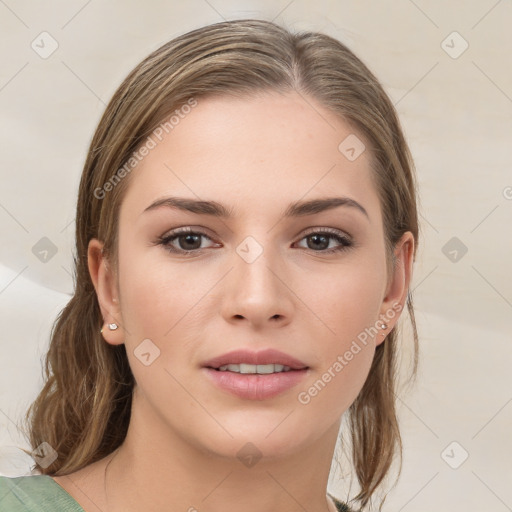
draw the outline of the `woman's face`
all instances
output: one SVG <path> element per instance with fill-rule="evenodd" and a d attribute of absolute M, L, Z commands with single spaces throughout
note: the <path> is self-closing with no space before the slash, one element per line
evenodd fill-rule
<path fill-rule="evenodd" d="M 106 322 L 117 321 L 121 329 L 104 332 L 108 343 L 124 343 L 136 384 L 133 414 L 153 437 L 174 435 L 207 452 L 233 456 L 249 441 L 263 454 L 278 455 L 297 451 L 337 430 L 342 413 L 354 402 L 366 379 L 376 347 L 393 326 L 404 303 L 408 283 L 411 246 L 405 243 L 396 252 L 402 263 L 391 277 L 386 274 L 385 246 L 379 198 L 371 177 L 369 149 L 363 150 L 361 137 L 342 121 L 313 100 L 295 93 L 268 93 L 246 99 L 198 98 L 197 105 L 172 128 L 132 171 L 130 184 L 120 209 L 117 288 L 102 269 L 99 278 L 111 286 L 98 288 Z M 295 359 L 296 369 L 243 365 L 270 363 L 286 365 L 286 357 Z M 342 198 L 335 206 L 313 201 Z M 233 351 L 247 351 L 242 355 L 216 359 Z M 188 208 L 172 206 L 171 197 L 180 200 Z M 226 372 L 214 368 L 239 363 Z M 389 327 L 382 332 L 380 317 Z"/>

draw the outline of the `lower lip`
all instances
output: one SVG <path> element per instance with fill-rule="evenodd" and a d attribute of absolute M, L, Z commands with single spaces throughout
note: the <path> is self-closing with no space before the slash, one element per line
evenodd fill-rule
<path fill-rule="evenodd" d="M 227 371 L 221 371 L 210 368 L 203 368 L 209 378 L 220 388 L 234 395 L 244 399 L 255 400 L 263 400 L 272 398 L 294 387 L 306 376 L 308 369 L 294 370 L 270 374 L 243 374 Z"/>

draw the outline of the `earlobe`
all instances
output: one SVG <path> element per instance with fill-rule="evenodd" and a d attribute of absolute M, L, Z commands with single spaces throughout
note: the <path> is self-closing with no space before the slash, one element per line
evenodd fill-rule
<path fill-rule="evenodd" d="M 101 333 L 106 341 L 111 344 L 120 344 L 124 343 L 124 336 L 122 318 L 119 301 L 117 297 L 116 277 L 106 257 L 103 253 L 103 243 L 96 239 L 91 239 L 88 246 L 88 266 L 91 277 L 96 293 L 102 316 L 103 325 L 100 329 Z"/>
<path fill-rule="evenodd" d="M 376 341 L 377 345 L 383 342 L 385 338 L 392 330 L 395 326 L 401 313 L 405 307 L 410 284 L 412 277 L 412 267 L 414 255 L 414 238 L 411 232 L 408 231 L 402 235 L 394 250 L 394 264 L 392 269 L 392 273 L 389 277 L 386 293 L 379 316 L 381 328 Z"/>

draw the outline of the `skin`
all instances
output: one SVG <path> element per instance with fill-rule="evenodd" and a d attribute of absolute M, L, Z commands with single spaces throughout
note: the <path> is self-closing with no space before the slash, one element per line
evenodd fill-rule
<path fill-rule="evenodd" d="M 365 328 L 376 325 L 395 306 L 404 307 L 412 271 L 413 235 L 406 232 L 394 250 L 398 262 L 392 274 L 387 276 L 381 206 L 371 176 L 369 148 L 351 162 L 338 149 L 338 144 L 355 130 L 312 99 L 293 93 L 270 92 L 244 99 L 230 97 L 198 98 L 198 105 L 144 159 L 133 172 L 119 216 L 119 266 L 117 275 L 101 253 L 101 241 L 89 242 L 89 266 L 105 323 L 116 322 L 120 327 L 116 331 L 102 330 L 106 343 L 125 345 L 136 383 L 127 439 L 115 453 L 70 475 L 54 478 L 88 511 L 170 510 L 226 511 L 226 506 L 246 512 L 336 511 L 333 503 L 326 495 L 328 477 L 342 415 L 356 398 L 366 379 L 376 347 L 393 328 L 400 315 L 386 321 L 388 328 L 369 340 L 353 358 L 306 406 L 298 401 L 299 392 L 307 390 L 347 350 Z M 243 400 L 215 387 L 200 371 L 203 361 L 241 347 L 256 350 L 272 347 L 294 356 L 309 366 L 309 373 L 301 384 L 269 400 Z M 143 213 L 153 201 L 171 195 L 219 202 L 237 212 L 231 220 L 164 207 Z M 307 216 L 285 219 L 282 213 L 292 201 L 347 195 L 365 208 L 368 218 L 355 207 L 343 206 Z M 190 256 L 170 252 L 156 239 L 186 225 L 207 233 L 195 243 L 179 238 L 171 242 L 174 248 L 202 247 Z M 324 250 L 342 245 L 331 237 L 323 244 L 305 236 L 329 227 L 351 237 L 353 247 L 327 255 Z M 264 252 L 250 264 L 235 251 L 248 235 L 256 239 Z M 160 349 L 160 356 L 146 367 L 133 352 L 148 337 Z M 248 441 L 257 447 L 262 457 L 253 467 L 245 467 L 236 454 Z M 104 492 L 104 470 L 109 461 L 107 476 L 108 504 Z"/>

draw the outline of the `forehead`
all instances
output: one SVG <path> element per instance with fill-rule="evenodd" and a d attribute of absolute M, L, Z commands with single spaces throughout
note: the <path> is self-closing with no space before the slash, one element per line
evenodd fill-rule
<path fill-rule="evenodd" d="M 232 208 L 237 215 L 282 211 L 284 205 L 302 198 L 306 199 L 323 196 L 344 195 L 364 204 L 371 217 L 380 216 L 378 199 L 372 178 L 370 149 L 359 133 L 339 117 L 310 98 L 298 93 L 268 92 L 242 99 L 229 96 L 198 98 L 196 106 L 174 118 L 172 124 L 162 125 L 151 135 L 153 146 L 131 173 L 130 183 L 121 209 L 139 214 L 153 201 L 166 195 L 192 197 L 219 201 Z"/>

